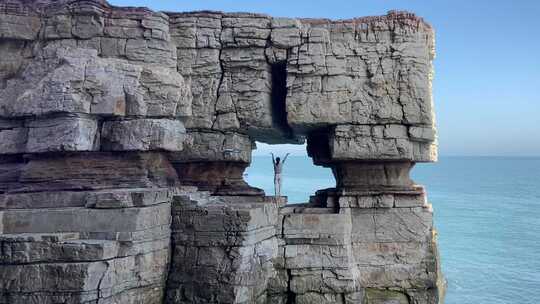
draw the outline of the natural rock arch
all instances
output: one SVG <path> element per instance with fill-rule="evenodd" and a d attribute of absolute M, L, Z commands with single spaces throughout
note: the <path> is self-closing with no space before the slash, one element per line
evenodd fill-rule
<path fill-rule="evenodd" d="M 261 14 L 209 12 L 163 13 L 141 8 L 117 8 L 103 1 L 18 1 L 0 3 L 0 212 L 1 249 L 0 303 L 329 303 L 438 303 L 443 291 L 431 211 L 423 188 L 409 180 L 409 169 L 417 162 L 436 161 L 436 141 L 431 94 L 433 31 L 422 19 L 405 12 L 391 12 L 383 16 L 343 20 L 274 18 Z M 315 164 L 332 168 L 338 187 L 319 191 L 309 204 L 293 207 L 246 184 L 241 174 L 249 164 L 255 140 L 276 143 L 307 141 L 308 152 Z"/>

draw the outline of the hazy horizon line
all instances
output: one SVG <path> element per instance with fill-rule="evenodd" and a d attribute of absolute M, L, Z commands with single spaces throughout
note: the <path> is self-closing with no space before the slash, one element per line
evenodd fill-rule
<path fill-rule="evenodd" d="M 463 154 L 465 155 L 440 155 L 437 157 L 442 158 L 464 157 L 477 158 L 540 158 L 540 155 L 467 155 Z M 270 154 L 264 153 L 256 153 L 256 152 L 251 156 L 256 157 L 260 157 L 262 156 L 266 157 L 270 157 Z M 289 154 L 291 155 L 290 156 L 310 157 L 308 155 L 295 153 L 294 152 Z M 276 156 L 280 156 L 280 154 L 285 154 L 283 153 L 276 152 Z"/>

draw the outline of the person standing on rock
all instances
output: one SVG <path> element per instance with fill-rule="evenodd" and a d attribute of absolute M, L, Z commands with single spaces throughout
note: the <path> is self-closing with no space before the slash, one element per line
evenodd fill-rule
<path fill-rule="evenodd" d="M 289 155 L 289 153 L 286 154 L 282 162 L 280 158 L 281 157 L 274 158 L 274 154 L 272 153 L 271 152 L 274 171 L 274 181 L 275 193 L 275 197 L 279 197 L 281 196 L 282 176 L 283 165 Z"/>

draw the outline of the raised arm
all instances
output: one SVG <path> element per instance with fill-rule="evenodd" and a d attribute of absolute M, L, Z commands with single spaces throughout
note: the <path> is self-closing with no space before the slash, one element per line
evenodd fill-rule
<path fill-rule="evenodd" d="M 282 163 L 286 163 L 285 162 L 287 158 L 290 154 L 291 153 L 287 153 L 284 158 L 282 162 Z"/>
<path fill-rule="evenodd" d="M 274 165 L 275 163 L 275 158 L 273 153 L 269 153 L 272 155 L 272 161 Z"/>

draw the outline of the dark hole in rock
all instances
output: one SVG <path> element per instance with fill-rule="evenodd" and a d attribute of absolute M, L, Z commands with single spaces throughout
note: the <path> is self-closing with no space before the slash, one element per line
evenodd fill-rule
<path fill-rule="evenodd" d="M 271 75 L 272 79 L 271 96 L 272 114 L 274 127 L 282 131 L 285 137 L 289 139 L 295 138 L 294 137 L 293 131 L 289 125 L 287 119 L 286 99 L 287 95 L 287 78 L 286 61 L 278 62 L 271 65 Z"/>
<path fill-rule="evenodd" d="M 328 129 L 319 129 L 321 130 L 312 131 L 307 137 L 306 145 L 307 155 L 312 159 L 314 164 L 318 166 L 330 167 L 331 159 L 330 161 L 331 155 L 330 148 L 329 144 L 328 135 L 331 131 Z"/>

